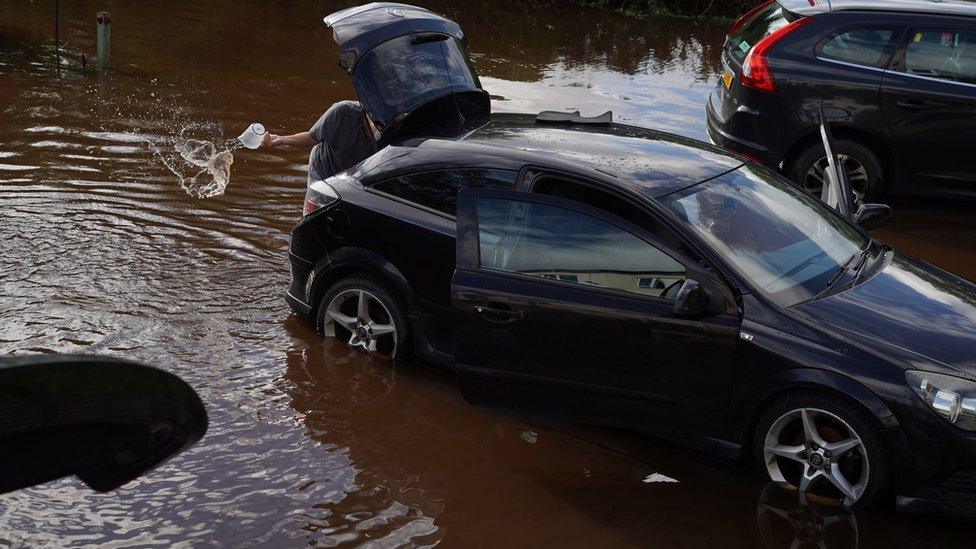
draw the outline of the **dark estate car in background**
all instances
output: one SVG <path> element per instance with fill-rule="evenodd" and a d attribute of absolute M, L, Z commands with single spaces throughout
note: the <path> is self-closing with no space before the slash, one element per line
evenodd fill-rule
<path fill-rule="evenodd" d="M 822 104 L 837 138 L 836 148 L 848 170 L 856 192 L 869 201 L 877 199 L 885 192 L 939 196 L 976 196 L 976 162 L 971 151 L 976 139 L 976 2 L 958 0 L 783 0 L 766 2 L 743 16 L 731 29 L 723 50 L 724 74 L 708 104 L 707 122 L 711 141 L 781 171 L 818 195 L 827 161 L 819 139 L 817 109 Z"/>
<path fill-rule="evenodd" d="M 659 132 L 571 114 L 489 115 L 487 96 L 467 62 L 460 28 L 420 8 L 376 3 L 327 17 L 365 109 L 380 123 L 388 146 L 356 167 L 325 181 L 309 181 L 304 216 L 291 234 L 289 305 L 326 335 L 398 360 L 412 355 L 456 373 L 465 398 L 479 406 L 526 415 L 625 427 L 658 434 L 729 459 L 749 454 L 772 480 L 858 506 L 896 497 L 900 510 L 975 515 L 976 495 L 976 285 L 895 250 L 771 170 L 704 143 Z"/>

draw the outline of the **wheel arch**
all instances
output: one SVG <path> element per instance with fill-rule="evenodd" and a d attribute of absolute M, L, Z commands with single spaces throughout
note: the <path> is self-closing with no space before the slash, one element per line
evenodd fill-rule
<path fill-rule="evenodd" d="M 329 288 L 346 276 L 361 272 L 367 272 L 377 276 L 390 283 L 403 300 L 408 309 L 407 314 L 415 308 L 415 295 L 405 277 L 399 269 L 389 261 L 377 253 L 367 249 L 356 247 L 344 247 L 330 251 L 317 262 L 313 270 L 313 278 L 309 299 L 311 309 L 309 316 L 313 319 L 317 318 L 320 302 Z"/>
<path fill-rule="evenodd" d="M 803 392 L 818 392 L 839 398 L 863 412 L 871 419 L 880 430 L 901 433 L 899 422 L 891 410 L 873 391 L 851 378 L 824 370 L 812 368 L 796 368 L 781 371 L 774 374 L 767 380 L 766 389 L 758 393 L 748 411 L 739 422 L 731 426 L 730 438 L 742 444 L 746 455 L 751 451 L 752 436 L 763 413 L 775 402 L 790 393 Z"/>
<path fill-rule="evenodd" d="M 892 188 L 898 172 L 898 162 L 894 149 L 894 144 L 880 134 L 849 125 L 833 123 L 830 127 L 834 140 L 841 139 L 848 139 L 862 144 L 874 153 L 883 168 L 883 190 Z M 789 173 L 793 162 L 806 149 L 821 141 L 819 126 L 812 129 L 794 142 L 783 155 L 783 173 Z"/>
<path fill-rule="evenodd" d="M 915 476 L 915 462 L 910 443 L 898 420 L 891 410 L 873 391 L 855 380 L 837 373 L 810 368 L 799 368 L 778 372 L 769 379 L 768 389 L 760 392 L 749 412 L 737 426 L 737 430 L 732 435 L 734 440 L 741 443 L 740 457 L 749 459 L 753 454 L 753 434 L 763 413 L 775 402 L 790 393 L 805 392 L 815 392 L 838 398 L 864 413 L 880 430 L 882 440 L 886 447 L 896 479 L 895 484 L 901 486 L 911 485 Z"/>

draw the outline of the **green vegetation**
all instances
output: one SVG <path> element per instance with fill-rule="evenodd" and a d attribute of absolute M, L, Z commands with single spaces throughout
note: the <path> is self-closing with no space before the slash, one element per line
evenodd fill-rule
<path fill-rule="evenodd" d="M 613 9 L 634 17 L 644 17 L 666 15 L 695 18 L 720 19 L 732 19 L 736 18 L 758 4 L 760 0 L 576 0 L 580 3 Z"/>

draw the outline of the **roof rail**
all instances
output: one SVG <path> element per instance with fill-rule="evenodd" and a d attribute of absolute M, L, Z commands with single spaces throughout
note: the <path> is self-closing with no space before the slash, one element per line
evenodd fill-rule
<path fill-rule="evenodd" d="M 802 16 L 831 12 L 854 10 L 872 10 L 940 14 L 947 15 L 963 15 L 976 16 L 976 4 L 971 0 L 777 0 L 780 5 L 788 11 Z"/>

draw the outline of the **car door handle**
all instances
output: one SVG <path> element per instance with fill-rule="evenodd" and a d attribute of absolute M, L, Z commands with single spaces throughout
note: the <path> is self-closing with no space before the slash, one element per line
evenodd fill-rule
<path fill-rule="evenodd" d="M 912 112 L 922 112 L 928 109 L 929 105 L 925 102 L 921 100 L 913 99 L 896 102 L 898 106 L 903 109 Z"/>
<path fill-rule="evenodd" d="M 476 305 L 474 308 L 475 312 L 483 316 L 490 321 L 497 322 L 509 322 L 521 319 L 524 315 L 521 310 L 514 310 L 507 308 L 503 308 L 484 305 Z"/>

